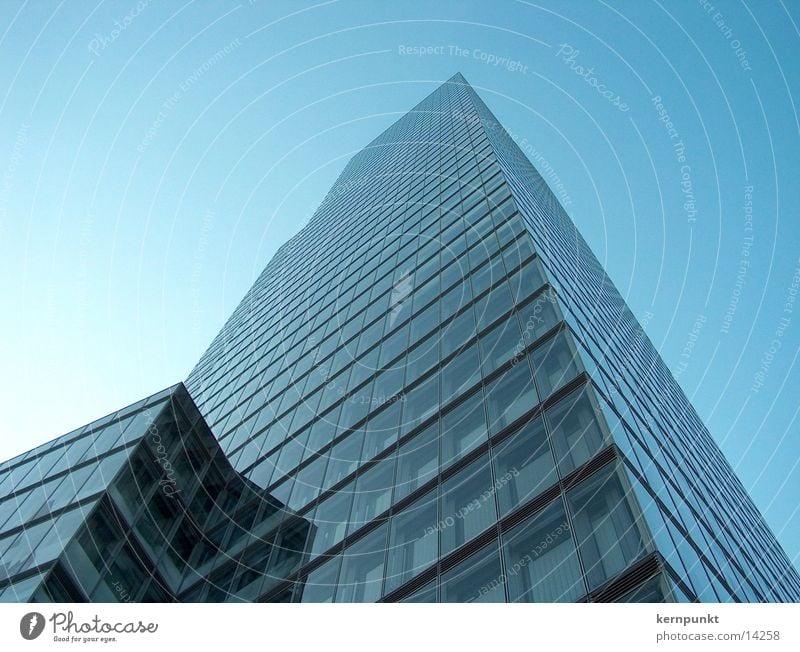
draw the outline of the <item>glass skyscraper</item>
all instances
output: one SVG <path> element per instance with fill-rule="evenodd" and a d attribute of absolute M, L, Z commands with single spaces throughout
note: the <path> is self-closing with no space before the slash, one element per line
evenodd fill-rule
<path fill-rule="evenodd" d="M 800 578 L 673 377 L 547 185 L 462 76 L 454 76 L 351 159 L 308 225 L 279 249 L 185 382 L 159 396 L 161 412 L 140 424 L 142 408 L 133 406 L 0 467 L 0 600 L 358 601 L 457 602 L 480 601 L 800 601 Z M 90 489 L 60 490 L 77 472 L 92 478 L 107 465 Z M 159 431 L 179 432 L 173 445 L 153 440 L 153 419 Z"/>

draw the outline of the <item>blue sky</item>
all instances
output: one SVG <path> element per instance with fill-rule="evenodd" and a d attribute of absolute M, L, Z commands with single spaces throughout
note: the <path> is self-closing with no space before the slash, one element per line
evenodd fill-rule
<path fill-rule="evenodd" d="M 800 559 L 800 432 L 798 387 L 800 250 L 797 221 L 800 126 L 793 88 L 800 88 L 800 9 L 777 2 L 404 2 L 123 2 L 4 2 L 0 4 L 0 285 L 5 306 L 0 324 L 2 460 L 184 378 L 277 247 L 305 223 L 350 156 L 452 74 L 461 71 L 552 183 L 560 183 L 558 194 L 699 412 L 794 561 Z"/>

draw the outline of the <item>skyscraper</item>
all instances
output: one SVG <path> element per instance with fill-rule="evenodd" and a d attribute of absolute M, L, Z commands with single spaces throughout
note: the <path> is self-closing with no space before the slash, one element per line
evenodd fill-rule
<path fill-rule="evenodd" d="M 192 419 L 196 429 L 216 438 L 205 457 L 237 478 L 203 492 L 203 474 L 189 487 L 215 499 L 207 509 L 181 498 L 173 506 L 191 526 L 197 542 L 179 555 L 183 563 L 168 579 L 163 556 L 146 555 L 154 592 L 134 599 L 296 601 L 784 601 L 800 599 L 800 578 L 662 360 L 547 185 L 461 75 L 454 76 L 362 150 L 348 164 L 309 223 L 276 253 L 187 379 L 186 386 L 204 419 Z M 79 600 L 96 597 L 83 584 L 81 568 L 65 553 L 56 565 Z M 137 530 L 142 545 L 172 550 L 178 526 Z M 19 496 L 18 470 L 35 458 L 31 452 L 0 471 Z M 29 593 L 36 600 L 53 595 L 39 588 L 54 572 L 47 566 Z M 0 580 L 0 600 L 23 580 L 18 572 Z M 177 467 L 182 447 L 176 446 L 169 463 Z M 12 517 L 18 536 L 28 521 Z M 158 494 L 153 480 L 136 485 Z M 136 529 L 133 516 L 121 526 Z"/>

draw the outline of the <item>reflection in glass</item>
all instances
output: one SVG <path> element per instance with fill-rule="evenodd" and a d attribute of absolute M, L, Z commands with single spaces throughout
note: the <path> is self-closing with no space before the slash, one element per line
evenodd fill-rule
<path fill-rule="evenodd" d="M 384 592 L 388 593 L 403 584 L 435 562 L 438 556 L 437 511 L 436 491 L 422 497 L 391 518 L 391 529 L 386 583 Z"/>
<path fill-rule="evenodd" d="M 572 512 L 576 536 L 586 572 L 590 590 L 594 589 L 623 570 L 645 552 L 645 544 L 620 479 L 613 466 L 609 466 L 568 493 L 568 501 Z"/>
<path fill-rule="evenodd" d="M 342 565 L 336 595 L 336 602 L 376 602 L 381 596 L 381 592 L 384 569 L 388 528 L 388 523 L 385 523 L 343 551 Z"/>
<path fill-rule="evenodd" d="M 532 363 L 537 384 L 542 399 L 547 397 L 559 388 L 574 378 L 581 370 L 578 355 L 569 341 L 565 331 L 561 331 L 557 335 L 538 346 L 532 354 Z"/>
<path fill-rule="evenodd" d="M 589 394 L 590 390 L 587 386 L 574 392 L 546 411 L 545 416 L 551 433 L 551 437 L 560 472 L 565 475 L 587 461 L 602 449 L 606 442 L 604 432 L 599 422 L 599 416 L 596 412 Z"/>
<path fill-rule="evenodd" d="M 488 436 L 482 389 L 478 390 L 445 415 L 442 419 L 442 468 L 449 466 L 482 443 L 487 440 Z"/>
<path fill-rule="evenodd" d="M 503 536 L 509 594 L 512 602 L 568 602 L 577 600 L 586 593 L 582 578 L 574 541 L 570 532 L 570 527 L 561 498 L 527 521 L 522 523 Z"/>
<path fill-rule="evenodd" d="M 464 561 L 443 575 L 441 581 L 441 602 L 464 603 L 474 602 L 483 603 L 496 603 L 505 601 L 505 585 L 496 541 Z"/>
<path fill-rule="evenodd" d="M 499 508 L 502 516 L 532 499 L 542 491 L 555 484 L 558 480 L 543 421 L 540 416 L 529 421 L 518 431 L 511 435 L 492 450 Z"/>
<path fill-rule="evenodd" d="M 447 554 L 471 539 L 492 525 L 497 519 L 497 513 L 488 456 L 484 455 L 442 483 L 441 488 L 441 519 L 438 525 L 441 535 L 441 554 Z"/>

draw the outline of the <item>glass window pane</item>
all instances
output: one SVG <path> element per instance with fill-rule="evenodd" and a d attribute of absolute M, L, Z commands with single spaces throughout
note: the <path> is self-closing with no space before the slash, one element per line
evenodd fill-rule
<path fill-rule="evenodd" d="M 266 576 L 274 580 L 282 579 L 299 568 L 304 561 L 304 553 L 311 528 L 306 520 L 290 520 L 281 525 L 280 530 L 275 538 L 274 549 L 269 561 Z"/>
<path fill-rule="evenodd" d="M 490 431 L 494 433 L 498 432 L 538 404 L 537 393 L 531 375 L 527 358 L 522 358 L 519 363 L 504 371 L 501 376 L 492 381 L 486 388 L 486 397 Z"/>
<path fill-rule="evenodd" d="M 633 510 L 620 479 L 613 466 L 609 466 L 569 492 L 567 496 L 572 513 L 576 537 L 591 591 L 615 576 L 645 552 L 645 543 L 635 519 Z"/>
<path fill-rule="evenodd" d="M 339 570 L 341 562 L 341 555 L 336 555 L 327 562 L 310 573 L 297 588 L 298 593 L 295 598 L 295 602 L 312 603 L 326 603 L 333 602 Z"/>
<path fill-rule="evenodd" d="M 365 429 L 365 442 L 361 457 L 366 461 L 371 459 L 397 441 L 402 408 L 402 399 L 396 399 L 384 409 L 370 418 Z"/>
<path fill-rule="evenodd" d="M 27 602 L 41 582 L 43 578 L 44 574 L 38 574 L 8 586 L 0 592 L 0 602 L 11 602 L 20 603 Z"/>
<path fill-rule="evenodd" d="M 266 489 L 269 485 L 274 473 L 276 464 L 276 460 L 281 451 L 280 450 L 273 453 L 269 456 L 261 461 L 250 471 L 246 474 L 249 479 L 262 489 Z M 279 473 L 277 477 L 281 477 Z"/>
<path fill-rule="evenodd" d="M 532 344 L 556 325 L 562 319 L 556 303 L 556 294 L 551 290 L 545 290 L 528 304 L 518 309 L 519 319 L 521 324 L 526 345 Z"/>
<path fill-rule="evenodd" d="M 457 603 L 498 603 L 505 602 L 505 584 L 502 572 L 497 544 L 493 543 L 461 563 L 443 575 L 441 581 L 442 602 Z"/>
<path fill-rule="evenodd" d="M 98 502 L 94 502 L 77 508 L 63 514 L 56 519 L 54 527 L 50 530 L 36 549 L 30 563 L 31 567 L 55 560 L 61 553 L 83 523 L 88 513 Z"/>
<path fill-rule="evenodd" d="M 439 422 L 434 422 L 399 448 L 398 452 L 397 473 L 394 500 L 396 502 L 411 493 L 437 475 L 439 464 Z"/>
<path fill-rule="evenodd" d="M 606 440 L 590 397 L 588 388 L 581 388 L 568 396 L 544 413 L 549 429 L 559 469 L 563 476 L 590 459 L 605 446 Z"/>
<path fill-rule="evenodd" d="M 476 312 L 478 316 L 478 330 L 481 330 L 489 325 L 512 308 L 514 304 L 507 282 L 503 282 L 492 290 L 484 297 L 476 303 Z"/>
<path fill-rule="evenodd" d="M 289 507 L 295 511 L 299 510 L 317 498 L 320 493 L 328 460 L 324 455 L 315 460 L 298 472 L 289 503 Z"/>
<path fill-rule="evenodd" d="M 403 401 L 403 416 L 401 428 L 403 434 L 408 433 L 423 422 L 427 418 L 439 410 L 439 374 L 434 374 L 406 394 Z"/>
<path fill-rule="evenodd" d="M 664 574 L 661 573 L 649 579 L 644 583 L 621 598 L 616 602 L 629 603 L 664 603 L 673 601 L 669 585 Z"/>
<path fill-rule="evenodd" d="M 381 346 L 381 351 L 379 360 L 379 364 L 382 368 L 407 349 L 408 345 L 409 328 L 406 324 L 384 340 Z M 398 323 L 407 317 L 405 316 L 399 318 Z"/>
<path fill-rule="evenodd" d="M 441 467 L 445 468 L 464 456 L 468 452 L 487 440 L 488 436 L 482 390 L 480 389 L 442 417 L 442 454 Z"/>
<path fill-rule="evenodd" d="M 509 595 L 512 602 L 572 602 L 582 597 L 586 593 L 570 526 L 560 497 L 556 502 L 526 521 L 515 527 L 503 537 L 504 543 L 503 550 L 506 562 L 506 572 L 509 588 Z"/>
<path fill-rule="evenodd" d="M 524 261 L 530 258 L 533 254 L 533 246 L 530 236 L 519 238 L 505 249 L 503 251 L 502 255 L 508 269 L 512 269 L 516 268 Z M 509 201 L 505 204 L 513 206 L 513 202 Z M 533 285 L 536 281 L 532 281 L 528 284 Z M 532 289 L 538 288 L 541 284 Z"/>
<path fill-rule="evenodd" d="M 509 318 L 496 326 L 482 336 L 480 340 L 483 375 L 486 376 L 516 355 L 519 356 L 525 347 L 516 317 L 513 313 Z"/>
<path fill-rule="evenodd" d="M 358 466 L 361 460 L 361 452 L 365 435 L 364 431 L 355 431 L 336 444 L 327 452 L 328 462 L 325 477 L 324 488 L 328 489 L 353 472 Z"/>
<path fill-rule="evenodd" d="M 348 530 L 350 534 L 387 510 L 390 506 L 396 460 L 395 455 L 383 459 L 366 471 L 360 472 L 355 485 L 355 492 Z"/>
<path fill-rule="evenodd" d="M 437 582 L 435 581 L 430 582 L 402 600 L 403 603 L 437 603 Z"/>
<path fill-rule="evenodd" d="M 471 387 L 480 380 L 480 363 L 477 344 L 472 344 L 447 363 L 441 370 L 442 388 L 442 405 L 446 404 Z"/>
<path fill-rule="evenodd" d="M 406 385 L 410 384 L 438 364 L 439 360 L 439 338 L 435 335 L 430 337 L 425 341 L 421 343 L 408 353 L 405 364 L 406 370 Z"/>
<path fill-rule="evenodd" d="M 549 446 L 543 419 L 539 417 L 530 421 L 492 450 L 500 514 L 504 516 L 516 508 L 532 499 L 544 490 L 556 483 L 558 479 L 552 454 Z"/>
<path fill-rule="evenodd" d="M 391 367 L 385 369 L 375 377 L 373 392 L 376 399 L 373 409 L 378 407 L 378 404 L 389 402 L 394 397 L 399 395 L 405 383 L 405 359 L 401 358 Z"/>
<path fill-rule="evenodd" d="M 436 530 L 437 516 L 437 492 L 433 491 L 417 500 L 401 512 L 392 517 L 385 594 L 390 592 L 411 579 L 436 561 L 438 554 L 438 535 Z"/>
<path fill-rule="evenodd" d="M 307 429 L 295 437 L 287 437 L 281 451 L 277 464 L 277 469 L 280 474 L 286 474 L 293 470 L 300 462 L 306 450 L 306 443 L 308 439 L 309 430 Z"/>
<path fill-rule="evenodd" d="M 551 339 L 541 344 L 532 354 L 532 363 L 540 395 L 543 400 L 559 388 L 574 378 L 582 370 L 577 353 L 569 341 L 566 333 L 562 331 Z"/>
<path fill-rule="evenodd" d="M 376 602 L 381 596 L 388 530 L 388 523 L 385 523 L 358 541 L 343 552 L 343 558 L 336 596 L 336 602 Z"/>
<path fill-rule="evenodd" d="M 438 524 L 441 534 L 441 551 L 444 556 L 493 525 L 497 520 L 497 516 L 491 472 L 488 456 L 484 455 L 442 483 L 440 491 L 441 495 L 441 519 Z"/>
<path fill-rule="evenodd" d="M 31 527 L 0 541 L 0 550 L 6 548 L 0 559 L 0 581 L 21 572 L 29 567 L 27 562 L 32 552 L 39 544 L 53 525 L 52 521 L 48 520 Z"/>
<path fill-rule="evenodd" d="M 465 343 L 476 334 L 475 318 L 471 306 L 459 315 L 444 325 L 441 332 L 441 352 L 442 358 L 445 358 L 461 347 Z"/>
<path fill-rule="evenodd" d="M 120 470 L 124 462 L 134 449 L 128 448 L 117 452 L 99 461 L 93 473 L 77 494 L 76 501 L 81 500 L 108 487 Z M 142 487 L 141 490 L 146 491 L 150 487 Z"/>
<path fill-rule="evenodd" d="M 313 540 L 310 544 L 310 553 L 315 556 L 343 540 L 345 534 L 353 496 L 353 486 L 350 484 L 345 487 L 320 503 L 315 510 L 313 521 L 312 536 Z"/>
<path fill-rule="evenodd" d="M 450 328 L 448 327 L 449 321 L 460 309 L 471 301 L 473 296 L 469 285 L 466 281 L 461 280 L 442 296 L 440 301 L 441 311 L 441 323 L 445 324 L 445 333 L 450 333 Z M 455 263 L 452 269 L 457 270 L 459 275 L 464 273 L 467 270 L 461 268 L 461 263 L 466 263 L 465 258 Z"/>

